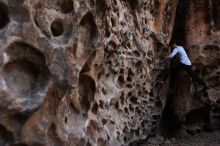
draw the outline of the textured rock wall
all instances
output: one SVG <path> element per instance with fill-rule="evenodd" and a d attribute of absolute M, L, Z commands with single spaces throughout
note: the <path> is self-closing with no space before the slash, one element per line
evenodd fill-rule
<path fill-rule="evenodd" d="M 197 1 L 200 5 L 189 2 L 187 11 L 187 21 L 180 27 L 176 15 L 176 10 L 178 6 L 178 0 L 167 0 L 161 1 L 151 0 L 44 0 L 0 0 L 0 7 L 0 58 L 1 62 L 0 85 L 0 117 L 0 145 L 7 145 L 12 144 L 34 146 L 47 145 L 51 146 L 74 145 L 124 145 L 147 138 L 157 133 L 159 125 L 164 125 L 160 121 L 163 109 L 166 105 L 169 88 L 169 81 L 162 73 L 164 68 L 168 66 L 163 59 L 170 51 L 163 49 L 162 44 L 170 40 L 174 31 L 174 37 L 183 27 L 185 32 L 184 38 L 177 36 L 184 41 L 195 66 L 212 88 L 208 92 L 216 108 L 212 112 L 212 123 L 218 122 L 218 102 L 219 64 L 218 55 L 219 51 L 218 44 L 218 28 L 219 23 L 218 14 L 219 8 L 214 0 L 206 5 L 205 0 Z M 174 114 L 180 115 L 178 119 L 184 119 L 190 112 L 199 107 L 194 102 L 193 93 L 202 94 L 198 92 L 190 92 L 191 83 L 188 77 L 183 74 L 179 78 L 187 83 L 182 86 L 180 91 L 176 91 L 176 101 L 172 101 L 175 108 Z M 207 56 L 213 51 L 216 51 L 211 58 Z M 198 23 L 197 33 L 194 23 Z M 199 50 L 200 54 L 193 52 Z M 205 68 L 207 72 L 201 72 Z M 203 104 L 203 100 L 197 99 Z M 181 100 L 183 104 L 179 105 Z"/>
<path fill-rule="evenodd" d="M 220 77 L 219 72 L 220 74 L 220 58 L 218 57 L 220 53 L 219 32 L 219 20 L 220 4 L 215 0 L 209 1 L 204 1 L 197 2 L 200 4 L 192 3 L 191 1 L 190 8 L 190 12 L 193 11 L 195 16 L 199 16 L 193 18 L 189 15 L 188 23 L 186 27 L 190 29 L 186 32 L 190 35 L 187 38 L 187 43 L 190 48 L 189 52 L 192 59 L 200 76 L 202 76 L 207 83 L 210 88 L 208 91 L 209 98 L 211 107 L 210 106 L 210 111 L 209 115 L 213 127 L 219 129 L 219 100 L 220 94 L 219 89 Z M 196 23 L 199 27 L 196 29 L 192 28 L 192 25 Z M 201 35 L 196 37 L 192 34 L 196 33 Z M 199 6 L 198 8 L 195 8 L 195 4 Z M 200 53 L 194 53 L 198 51 Z M 192 39 L 195 41 L 190 41 Z"/>
<path fill-rule="evenodd" d="M 193 68 L 196 72 L 207 84 L 210 88 L 206 92 L 202 91 L 200 85 L 196 83 L 194 87 L 188 75 L 184 72 L 179 72 L 175 80 L 175 94 L 171 101 L 170 105 L 171 107 L 164 113 L 167 113 L 161 123 L 162 127 L 166 130 L 162 130 L 165 135 L 173 136 L 178 135 L 193 134 L 198 133 L 204 130 L 210 130 L 219 129 L 219 88 L 220 78 L 219 73 L 220 69 L 219 65 L 220 61 L 219 56 L 220 51 L 219 46 L 219 14 L 220 10 L 219 8 L 220 4 L 214 0 L 208 0 L 188 1 L 180 0 L 176 16 L 176 21 L 175 23 L 173 37 L 178 39 L 180 44 L 184 45 L 193 64 Z M 167 123 L 169 120 L 172 122 Z M 181 79 L 181 85 L 179 82 Z"/>
<path fill-rule="evenodd" d="M 162 50 L 161 43 L 170 39 L 174 20 L 175 10 L 177 2 L 173 1 L 165 1 L 161 3 L 157 1 L 138 1 L 130 0 L 126 1 L 116 0 L 107 1 L 103 0 L 46 0 L 42 1 L 34 0 L 15 0 L 5 1 L 0 2 L 2 20 L 0 33 L 1 39 L 0 45 L 1 49 L 1 124 L 2 137 L 1 141 L 2 145 L 10 143 L 22 143 L 29 145 L 119 145 L 146 138 L 156 131 L 161 114 L 162 107 L 158 90 L 162 87 L 162 83 L 156 82 L 157 75 L 165 65 L 161 60 L 163 56 L 168 54 L 168 50 Z"/>

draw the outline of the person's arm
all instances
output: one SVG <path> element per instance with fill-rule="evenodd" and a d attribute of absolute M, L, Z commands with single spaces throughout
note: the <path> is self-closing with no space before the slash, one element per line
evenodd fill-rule
<path fill-rule="evenodd" d="M 174 57 L 178 52 L 177 48 L 176 47 L 171 54 L 166 58 L 169 58 L 170 59 Z"/>

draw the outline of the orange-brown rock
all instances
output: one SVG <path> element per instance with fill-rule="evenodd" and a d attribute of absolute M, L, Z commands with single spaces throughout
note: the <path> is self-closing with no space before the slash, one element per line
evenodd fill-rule
<path fill-rule="evenodd" d="M 215 129 L 219 128 L 219 54 L 220 6 L 217 0 L 200 0 L 194 1 L 182 0 L 62 0 L 0 0 L 0 114 L 0 145 L 5 146 L 10 145 L 41 146 L 72 146 L 85 145 L 110 146 L 137 144 L 142 140 L 146 141 L 152 136 L 160 132 L 166 136 L 193 133 L 204 130 L 208 125 Z M 199 85 L 193 86 L 189 77 L 183 72 L 175 73 L 173 94 L 171 98 L 169 84 L 169 75 L 164 73 L 164 69 L 170 66 L 163 59 L 170 53 L 168 49 L 164 49 L 163 45 L 175 37 L 186 49 L 197 73 L 206 81 L 210 88 L 207 94 L 201 91 Z M 170 123 L 176 125 L 176 130 L 170 129 Z"/>

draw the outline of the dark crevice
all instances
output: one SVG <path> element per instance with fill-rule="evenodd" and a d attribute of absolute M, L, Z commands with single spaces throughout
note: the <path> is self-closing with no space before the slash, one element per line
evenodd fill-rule
<path fill-rule="evenodd" d="M 214 28 L 218 30 L 220 30 L 220 5 L 219 0 L 212 0 L 212 12 L 214 23 Z"/>
<path fill-rule="evenodd" d="M 86 41 L 91 41 L 95 38 L 97 37 L 98 33 L 97 27 L 92 14 L 93 13 L 89 12 L 84 16 L 83 17 L 81 21 L 80 22 L 81 27 L 82 25 L 82 29 L 85 31 L 82 33 L 86 33 L 86 36 L 88 36 L 88 40 Z"/>
<path fill-rule="evenodd" d="M 208 123 L 210 121 L 209 117 L 210 117 L 209 113 L 210 109 L 207 107 L 203 107 L 203 108 L 192 110 L 194 111 L 189 112 L 186 116 L 186 124 L 190 124 L 200 122 Z"/>
<path fill-rule="evenodd" d="M 29 146 L 23 143 L 18 143 L 16 144 L 10 145 L 13 146 Z"/>
<path fill-rule="evenodd" d="M 97 12 L 101 12 L 107 7 L 106 0 L 96 0 L 96 8 Z"/>
<path fill-rule="evenodd" d="M 74 0 L 58 0 L 57 4 L 59 5 L 62 13 L 66 14 L 72 12 L 74 8 L 73 1 Z"/>
<path fill-rule="evenodd" d="M 166 104 L 162 114 L 162 117 L 160 123 L 160 132 L 163 136 L 168 137 L 173 137 L 177 135 L 180 131 L 182 127 L 182 121 L 180 121 L 178 115 L 176 115 L 175 110 L 173 106 L 174 99 L 177 91 L 176 92 L 178 85 L 178 80 L 180 73 L 179 71 L 172 70 L 171 72 L 170 70 L 165 74 L 170 74 L 170 78 L 169 91 L 167 98 Z M 189 0 L 179 0 L 177 8 L 175 21 L 173 31 L 172 37 L 171 41 L 175 41 L 178 45 L 186 46 L 186 26 L 187 18 L 190 2 Z M 174 59 L 173 58 L 171 66 L 175 65 L 176 60 Z"/>
<path fill-rule="evenodd" d="M 139 5 L 139 1 L 137 0 L 128 0 L 130 8 L 133 10 L 136 10 L 137 9 Z"/>
<path fill-rule="evenodd" d="M 10 20 L 8 14 L 8 6 L 2 2 L 0 2 L 0 29 L 2 29 L 8 24 Z"/>
<path fill-rule="evenodd" d="M 17 113 L 14 115 L 13 116 L 18 122 L 24 124 L 33 113 L 37 111 L 37 109 L 33 109 L 35 110 L 28 111 L 21 113 Z"/>
<path fill-rule="evenodd" d="M 86 72 L 89 72 L 90 71 L 90 67 L 88 63 L 86 62 L 83 67 L 80 73 L 82 74 Z"/>
<path fill-rule="evenodd" d="M 85 112 L 83 113 L 87 113 L 87 112 L 90 108 L 91 104 L 94 100 L 94 98 L 96 90 L 95 82 L 91 77 L 87 75 L 81 74 L 79 78 L 79 90 L 80 102 L 82 109 Z M 95 113 L 96 111 L 96 105 L 93 110 L 94 110 Z"/>
<path fill-rule="evenodd" d="M 160 123 L 160 132 L 163 136 L 168 137 L 173 137 L 178 134 L 178 133 L 181 128 L 182 124 L 178 119 L 178 118 L 175 114 L 175 110 L 172 105 L 172 99 L 168 99 L 168 102 L 167 100 L 166 105 L 163 111 L 162 116 Z"/>
<path fill-rule="evenodd" d="M 13 143 L 14 141 L 13 133 L 7 130 L 4 126 L 0 125 L 0 145 L 3 146 L 9 145 Z"/>
<path fill-rule="evenodd" d="M 63 145 L 63 142 L 61 141 L 59 136 L 57 132 L 57 126 L 53 123 L 52 123 L 49 128 L 48 130 L 47 137 L 48 135 L 48 140 L 49 140 L 51 145 L 55 146 L 59 146 Z"/>
<path fill-rule="evenodd" d="M 98 110 L 98 105 L 99 104 L 95 103 L 92 109 L 92 112 L 95 114 L 97 114 Z"/>
<path fill-rule="evenodd" d="M 190 4 L 190 1 L 188 0 L 179 0 L 178 7 L 177 5 L 176 17 L 173 30 L 172 39 L 170 40 L 175 41 L 179 44 L 177 45 L 180 45 L 185 46 L 186 44 L 186 25 L 188 12 Z"/>

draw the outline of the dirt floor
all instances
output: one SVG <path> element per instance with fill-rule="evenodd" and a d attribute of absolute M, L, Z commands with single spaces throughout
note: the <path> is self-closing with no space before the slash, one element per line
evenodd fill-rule
<path fill-rule="evenodd" d="M 148 144 L 142 145 L 140 146 L 220 146 L 220 131 L 215 131 L 217 132 L 206 132 L 202 133 L 192 136 L 188 136 L 180 138 L 178 138 L 164 139 L 163 137 L 159 137 L 159 136 L 150 140 L 149 140 Z"/>

